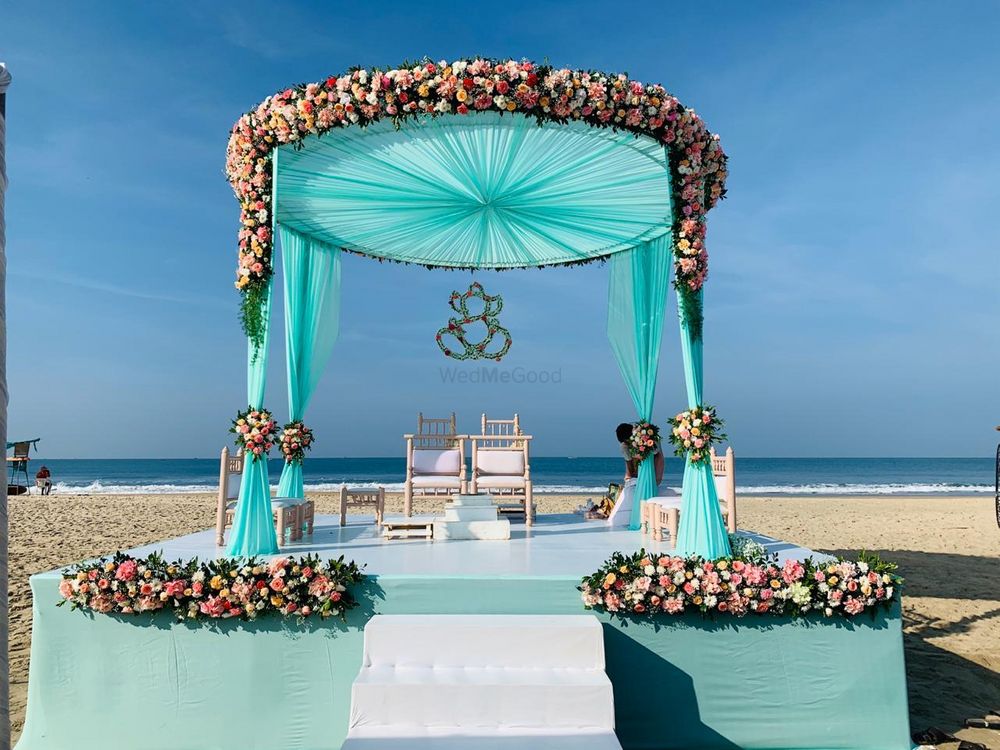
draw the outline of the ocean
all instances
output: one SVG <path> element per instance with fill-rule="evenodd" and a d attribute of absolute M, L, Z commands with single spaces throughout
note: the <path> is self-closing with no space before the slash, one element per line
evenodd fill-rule
<path fill-rule="evenodd" d="M 864 495 L 939 494 L 981 494 L 994 492 L 994 458 L 763 458 L 737 457 L 737 490 L 745 495 Z M 121 494 L 207 492 L 218 489 L 219 459 L 46 459 L 33 456 L 30 465 L 31 477 L 43 463 L 51 470 L 55 493 Z M 609 482 L 620 481 L 623 473 L 622 459 L 615 457 L 531 457 L 531 471 L 536 493 L 603 494 Z M 354 486 L 384 485 L 388 491 L 401 491 L 405 470 L 404 458 L 308 458 L 305 463 L 306 489 L 334 491 L 344 483 Z M 665 481 L 671 488 L 679 485 L 683 466 L 679 458 L 668 457 Z M 281 470 L 281 460 L 269 461 L 271 483 L 276 483 Z"/>

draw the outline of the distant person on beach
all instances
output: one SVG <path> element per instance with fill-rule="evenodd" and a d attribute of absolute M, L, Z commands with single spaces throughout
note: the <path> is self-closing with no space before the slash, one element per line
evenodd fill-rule
<path fill-rule="evenodd" d="M 620 423 L 616 429 L 616 435 L 625 463 L 625 480 L 636 479 L 638 475 L 638 460 L 630 457 L 627 445 L 631 437 L 634 426 L 632 423 Z M 661 447 L 658 446 L 653 457 L 656 485 L 659 486 L 663 478 L 665 467 L 665 462 Z"/>
<path fill-rule="evenodd" d="M 51 474 L 48 468 L 43 465 L 36 474 L 36 484 L 41 490 L 41 495 L 49 495 L 52 487 Z"/>

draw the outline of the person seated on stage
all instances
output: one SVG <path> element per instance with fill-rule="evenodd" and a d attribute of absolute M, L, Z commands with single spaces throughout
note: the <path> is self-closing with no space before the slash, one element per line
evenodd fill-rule
<path fill-rule="evenodd" d="M 633 480 L 638 477 L 638 460 L 630 457 L 627 444 L 631 437 L 634 425 L 630 423 L 620 423 L 616 429 L 616 437 L 620 445 L 621 452 L 625 462 L 625 481 Z M 656 486 L 659 486 L 663 478 L 665 467 L 665 461 L 661 446 L 658 445 L 653 457 Z"/>
<path fill-rule="evenodd" d="M 51 474 L 48 468 L 43 465 L 36 474 L 36 486 L 40 488 L 42 495 L 50 495 L 52 485 Z"/>

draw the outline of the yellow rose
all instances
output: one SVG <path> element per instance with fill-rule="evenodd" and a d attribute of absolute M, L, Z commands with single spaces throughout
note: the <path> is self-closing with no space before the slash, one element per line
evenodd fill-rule
<path fill-rule="evenodd" d="M 223 580 L 221 576 L 217 575 L 210 580 L 210 587 L 216 590 L 222 589 L 223 585 Z"/>
<path fill-rule="evenodd" d="M 512 100 L 509 100 L 506 105 L 506 109 L 509 111 L 514 111 L 516 108 L 516 102 Z"/>
<path fill-rule="evenodd" d="M 276 595 L 270 597 L 271 604 L 275 607 L 280 607 L 283 603 L 283 597 Z"/>
<path fill-rule="evenodd" d="M 468 97 L 468 92 L 463 88 L 458 90 L 456 94 L 456 98 L 461 102 L 467 101 Z"/>
<path fill-rule="evenodd" d="M 827 583 L 831 586 L 836 586 L 839 581 L 839 579 L 836 575 L 832 575 L 828 578 Z"/>
<path fill-rule="evenodd" d="M 692 600 L 695 605 L 699 605 L 701 604 L 703 600 L 701 596 L 697 595 Z"/>
<path fill-rule="evenodd" d="M 422 84 L 418 89 L 418 93 L 421 98 L 426 98 L 430 92 L 430 87 L 426 84 Z"/>
<path fill-rule="evenodd" d="M 772 589 L 776 589 L 780 588 L 780 583 L 777 579 L 773 579 L 770 581 L 770 585 Z"/>
<path fill-rule="evenodd" d="M 543 96 L 539 98 L 539 105 L 543 107 L 547 107 L 550 103 L 550 99 L 546 96 Z"/>
<path fill-rule="evenodd" d="M 230 594 L 230 593 L 229 589 L 223 588 L 220 592 L 219 596 L 222 598 L 229 598 Z"/>

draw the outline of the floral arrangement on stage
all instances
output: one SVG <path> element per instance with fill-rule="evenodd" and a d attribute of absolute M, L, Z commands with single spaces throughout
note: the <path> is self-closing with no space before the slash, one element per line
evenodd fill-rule
<path fill-rule="evenodd" d="M 709 561 L 696 557 L 688 558 L 652 555 L 641 550 L 633 554 L 615 553 L 598 571 L 584 578 L 579 588 L 585 607 L 610 613 L 648 616 L 675 615 L 686 611 L 741 617 L 749 614 L 798 616 L 816 612 L 828 617 L 852 617 L 889 606 L 903 580 L 895 574 L 896 566 L 877 557 L 862 554 L 856 562 L 841 559 L 831 562 L 789 560 L 779 566 L 776 556 L 748 559 L 730 557 Z"/>
<path fill-rule="evenodd" d="M 312 431 L 301 421 L 294 421 L 284 425 L 280 438 L 280 449 L 286 463 L 296 462 L 301 464 L 304 460 L 306 451 L 311 449 L 314 440 Z"/>
<path fill-rule="evenodd" d="M 722 431 L 724 423 L 717 415 L 714 407 L 708 405 L 695 407 L 680 413 L 668 420 L 672 429 L 668 437 L 674 448 L 674 454 L 681 457 L 689 456 L 692 463 L 708 462 L 711 448 L 728 437 Z"/>
<path fill-rule="evenodd" d="M 235 435 L 235 444 L 244 451 L 245 455 L 250 456 L 256 461 L 262 457 L 266 457 L 274 445 L 277 428 L 277 424 L 270 412 L 248 406 L 247 410 L 239 412 L 233 422 L 229 431 Z"/>
<path fill-rule="evenodd" d="M 641 421 L 633 425 L 631 437 L 625 445 L 626 450 L 630 458 L 641 461 L 655 453 L 659 447 L 661 438 L 659 428 L 647 421 Z"/>
<path fill-rule="evenodd" d="M 429 60 L 387 69 L 356 69 L 309 84 L 293 86 L 267 98 L 234 125 L 228 142 L 226 170 L 242 209 L 236 286 L 242 294 L 242 322 L 246 333 L 259 346 L 263 335 L 262 312 L 273 267 L 272 151 L 282 144 L 299 143 L 303 138 L 351 125 L 363 126 L 387 118 L 397 123 L 420 116 L 463 115 L 476 111 L 519 113 L 544 122 L 564 123 L 575 119 L 596 127 L 611 127 L 656 139 L 666 145 L 673 179 L 675 286 L 680 294 L 685 320 L 699 339 L 701 327 L 700 291 L 707 275 L 705 214 L 724 196 L 728 161 L 719 141 L 693 110 L 685 107 L 660 85 L 631 80 L 625 75 L 554 67 L 523 61 L 477 58 L 435 62 Z"/>
<path fill-rule="evenodd" d="M 358 604 L 349 587 L 362 581 L 363 575 L 355 562 L 345 562 L 343 557 L 325 562 L 313 554 L 297 558 L 282 557 L 269 560 L 225 558 L 201 564 L 197 559 L 167 563 L 156 553 L 139 559 L 119 551 L 112 559 L 83 563 L 63 573 L 59 590 L 63 598 L 59 605 L 69 602 L 73 609 L 85 609 L 101 613 L 131 615 L 168 609 L 180 620 L 254 619 L 271 614 L 309 618 L 343 617 Z"/>

